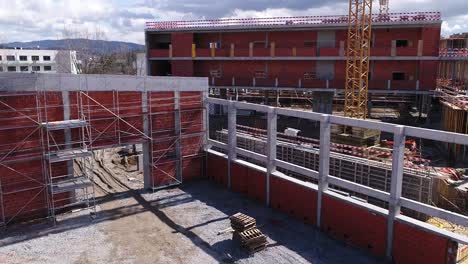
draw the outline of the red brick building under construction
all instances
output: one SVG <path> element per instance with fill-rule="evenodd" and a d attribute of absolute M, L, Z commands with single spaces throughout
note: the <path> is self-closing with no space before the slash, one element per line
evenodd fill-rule
<path fill-rule="evenodd" d="M 273 89 L 307 88 L 316 91 L 332 90 L 339 92 L 344 89 L 346 57 L 345 52 L 347 33 L 347 16 L 309 16 L 299 17 L 199 20 L 193 21 L 147 22 L 146 37 L 148 64 L 148 75 L 157 76 L 165 75 L 210 77 L 210 86 L 219 88 L 246 87 L 265 87 Z M 441 17 L 439 12 L 417 12 L 373 16 L 373 21 L 369 93 L 384 93 L 423 94 L 436 88 L 436 78 L 441 27 Z"/>

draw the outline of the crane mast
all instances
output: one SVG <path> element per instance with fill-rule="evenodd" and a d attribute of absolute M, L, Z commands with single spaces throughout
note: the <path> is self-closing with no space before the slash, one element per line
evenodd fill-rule
<path fill-rule="evenodd" d="M 348 27 L 347 48 L 346 75 L 345 96 L 344 115 L 348 117 L 366 119 L 367 115 L 368 90 L 369 70 L 370 47 L 371 43 L 372 5 L 372 0 L 350 0 L 349 5 Z"/>

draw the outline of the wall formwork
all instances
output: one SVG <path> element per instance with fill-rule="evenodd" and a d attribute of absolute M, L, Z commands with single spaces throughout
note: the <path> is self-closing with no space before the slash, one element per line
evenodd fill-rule
<path fill-rule="evenodd" d="M 64 208 L 73 201 L 71 193 L 54 195 L 51 189 L 55 181 L 74 170 L 69 161 L 50 163 L 47 158 L 53 151 L 85 147 L 87 151 L 136 144 L 143 144 L 144 155 L 147 161 L 145 165 L 145 187 L 152 189 L 179 183 L 202 175 L 203 147 L 204 130 L 203 121 L 203 97 L 207 84 L 200 79 L 190 78 L 174 82 L 169 78 L 153 78 L 98 76 L 41 75 L 28 82 L 28 77 L 7 75 L 0 79 L 0 223 L 4 225 L 18 221 L 53 216 L 56 208 Z M 84 119 L 87 126 L 54 131 L 45 131 L 45 124 L 58 121 Z"/>

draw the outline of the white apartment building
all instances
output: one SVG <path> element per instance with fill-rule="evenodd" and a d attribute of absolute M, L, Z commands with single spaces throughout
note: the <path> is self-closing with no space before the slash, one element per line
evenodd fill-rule
<path fill-rule="evenodd" d="M 30 72 L 53 73 L 68 73 L 77 74 L 80 72 L 79 65 L 76 55 L 76 51 L 64 50 L 51 50 L 29 49 L 18 49 L 20 48 L 12 49 L 7 48 L 5 49 L 0 49 L 0 72 Z"/>

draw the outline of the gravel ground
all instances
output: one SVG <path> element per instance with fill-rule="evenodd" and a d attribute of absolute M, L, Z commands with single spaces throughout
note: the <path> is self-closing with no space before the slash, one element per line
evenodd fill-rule
<path fill-rule="evenodd" d="M 97 219 L 91 219 L 87 211 L 63 215 L 55 227 L 48 223 L 25 226 L 14 226 L 0 235 L 0 263 L 204 263 L 379 263 L 379 260 L 368 256 L 366 252 L 351 247 L 329 238 L 311 226 L 291 219 L 287 216 L 267 208 L 258 203 L 248 200 L 242 195 L 229 192 L 210 182 L 202 181 L 186 184 L 182 187 L 141 194 L 136 191 L 105 197 L 99 202 Z M 239 211 L 255 217 L 260 228 L 268 237 L 269 247 L 263 251 L 250 255 L 240 249 L 230 233 L 217 234 L 229 226 L 229 216 Z"/>

